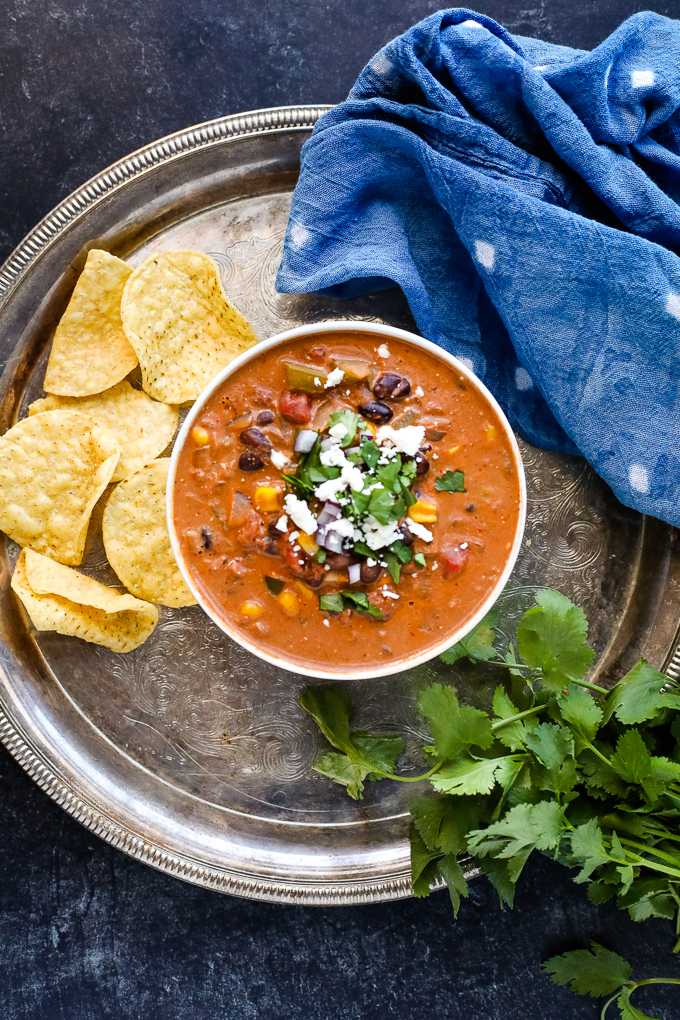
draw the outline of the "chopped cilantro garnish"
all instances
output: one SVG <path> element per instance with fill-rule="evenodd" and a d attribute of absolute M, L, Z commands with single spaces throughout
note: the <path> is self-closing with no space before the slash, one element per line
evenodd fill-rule
<path fill-rule="evenodd" d="M 380 609 L 369 602 L 368 596 L 365 592 L 344 590 L 343 592 L 319 596 L 319 607 L 321 611 L 336 612 L 342 612 L 344 608 L 352 607 L 379 620 L 384 620 L 384 615 Z"/>
<path fill-rule="evenodd" d="M 341 447 L 347 447 L 352 443 L 355 437 L 360 417 L 358 414 L 349 410 L 340 410 L 332 413 L 329 417 L 329 424 L 331 427 L 341 423 L 347 430 L 346 434 L 341 441 Z"/>
<path fill-rule="evenodd" d="M 391 545 L 391 550 L 397 557 L 402 564 L 406 564 L 410 563 L 413 555 L 410 547 L 406 545 L 403 541 L 398 540 Z"/>
<path fill-rule="evenodd" d="M 315 556 L 315 561 L 320 564 L 324 564 L 326 560 L 327 556 L 327 551 L 321 547 L 317 552 Z"/>
<path fill-rule="evenodd" d="M 313 487 L 310 482 L 305 479 L 298 476 L 298 474 L 290 474 L 281 472 L 281 477 L 298 496 L 300 498 L 309 499 L 313 494 Z"/>
<path fill-rule="evenodd" d="M 398 556 L 393 551 L 388 551 L 382 554 L 387 564 L 387 569 L 395 584 L 399 584 L 401 568 L 402 564 Z"/>
<path fill-rule="evenodd" d="M 390 491 L 397 491 L 402 487 L 396 484 L 401 468 L 401 457 L 398 455 L 385 464 L 379 466 L 375 473 L 378 480 L 384 487 Z"/>
<path fill-rule="evenodd" d="M 426 567 L 426 562 L 425 555 L 421 552 L 414 555 L 414 562 L 420 567 Z"/>
<path fill-rule="evenodd" d="M 417 466 L 415 460 L 407 460 L 402 463 L 401 472 L 401 476 L 405 484 L 409 486 L 412 484 L 416 476 Z"/>
<path fill-rule="evenodd" d="M 264 579 L 267 587 L 270 593 L 275 596 L 279 595 L 285 586 L 285 582 L 284 580 L 266 575 Z"/>
<path fill-rule="evenodd" d="M 399 518 L 394 515 L 393 509 L 394 507 L 394 500 L 392 494 L 387 490 L 383 488 L 378 488 L 371 491 L 368 507 L 368 511 L 380 524 L 385 525 Z"/>
<path fill-rule="evenodd" d="M 360 555 L 363 555 L 368 557 L 377 558 L 377 553 L 374 553 L 366 543 L 362 541 L 355 541 L 353 548 L 354 552 Z"/>
<path fill-rule="evenodd" d="M 373 471 L 376 467 L 381 453 L 380 449 L 374 440 L 372 439 L 363 443 L 360 448 L 362 457 L 370 470 Z"/>
<path fill-rule="evenodd" d="M 319 607 L 321 611 L 336 612 L 341 613 L 344 608 L 343 598 L 341 593 L 319 595 Z"/>
<path fill-rule="evenodd" d="M 435 489 L 438 491 L 444 491 L 454 493 L 467 491 L 464 486 L 464 473 L 458 470 L 455 471 L 447 470 L 444 475 L 435 480 Z"/>

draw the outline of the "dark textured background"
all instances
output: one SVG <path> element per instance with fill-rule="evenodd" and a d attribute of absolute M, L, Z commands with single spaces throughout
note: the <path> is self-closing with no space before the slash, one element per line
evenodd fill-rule
<path fill-rule="evenodd" d="M 671 925 L 657 920 L 635 925 L 613 907 L 592 907 L 564 869 L 541 858 L 526 869 L 514 911 L 501 911 L 486 880 L 477 881 L 455 924 L 445 894 L 388 905 L 329 909 L 270 906 L 225 897 L 180 883 L 122 855 L 85 831 L 38 790 L 4 750 L 0 750 L 0 1015 L 5 1020 L 213 1020 L 290 1020 L 421 1019 L 426 1016 L 456 1020 L 528 1020 L 597 1018 L 600 1006 L 554 986 L 540 973 L 540 960 L 596 938 L 630 958 L 637 976 L 680 975 L 679 958 L 670 956 Z M 5 258 L 34 224 L 70 191 L 111 162 L 159 136 L 215 116 L 272 105 L 335 102 L 343 99 L 363 65 L 386 41 L 438 8 L 419 0 L 97 0 L 1 0 L 0 11 L 0 258 Z M 532 0 L 524 7 L 512 0 L 491 0 L 480 8 L 512 31 L 590 49 L 629 15 L 646 7 L 627 0 Z M 640 992 L 638 1006 L 669 1020 L 680 1017 L 680 997 L 673 988 Z M 680 18 L 680 0 L 657 5 L 657 12 Z"/>

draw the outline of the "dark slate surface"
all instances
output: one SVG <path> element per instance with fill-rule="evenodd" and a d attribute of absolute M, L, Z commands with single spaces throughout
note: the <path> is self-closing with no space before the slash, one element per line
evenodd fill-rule
<path fill-rule="evenodd" d="M 85 831 L 39 791 L 3 749 L 0 754 L 0 997 L 3 1020 L 210 1020 L 214 1018 L 310 1020 L 420 1020 L 424 1015 L 452 1020 L 527 1020 L 596 1018 L 599 1006 L 550 984 L 538 969 L 541 959 L 596 938 L 629 957 L 638 976 L 679 975 L 678 958 L 670 958 L 671 925 L 657 920 L 635 925 L 612 906 L 592 907 L 564 869 L 540 858 L 526 870 L 514 912 L 501 911 L 486 880 L 473 883 L 471 897 L 454 924 L 446 895 L 370 907 L 322 909 L 269 906 L 225 897 L 180 883 L 124 856 Z M 295 102 L 328 103 L 341 100 L 372 53 L 409 25 L 437 8 L 421 0 L 269 0 L 3 0 L 0 10 L 0 258 L 4 258 L 41 217 L 84 180 L 133 149 L 164 134 L 225 113 Z M 626 0 L 545 0 L 525 7 L 511 0 L 492 0 L 481 9 L 513 31 L 590 49 L 626 16 L 645 7 Z M 680 1015 L 677 989 L 641 991 L 638 1006 L 666 1020 Z M 658 4 L 657 12 L 680 18 L 680 0 Z"/>

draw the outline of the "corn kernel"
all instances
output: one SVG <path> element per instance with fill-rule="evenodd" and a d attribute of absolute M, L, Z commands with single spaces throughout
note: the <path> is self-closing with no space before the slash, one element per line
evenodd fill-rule
<path fill-rule="evenodd" d="M 257 509 L 262 512 L 276 512 L 281 509 L 282 503 L 282 489 L 272 486 L 259 486 L 256 490 L 254 497 L 254 504 Z"/>
<path fill-rule="evenodd" d="M 248 619 L 256 619 L 262 615 L 263 609 L 260 603 L 253 601 L 247 601 L 242 603 L 239 610 L 240 615 Z"/>
<path fill-rule="evenodd" d="M 199 426 L 192 428 L 191 433 L 193 441 L 200 446 L 206 446 L 210 441 L 210 436 L 207 430 Z"/>
<path fill-rule="evenodd" d="M 300 581 L 296 581 L 295 586 L 305 599 L 310 600 L 314 599 L 314 594 L 313 590 L 306 585 Z"/>
<path fill-rule="evenodd" d="M 363 419 L 366 423 L 366 428 L 362 431 L 370 431 L 375 439 L 377 438 L 377 431 L 375 425 L 371 422 Z"/>
<path fill-rule="evenodd" d="M 488 425 L 486 431 L 487 432 L 486 439 L 488 445 L 494 444 L 496 437 L 496 429 L 494 425 Z"/>
<path fill-rule="evenodd" d="M 298 614 L 300 609 L 300 605 L 299 600 L 296 594 L 288 589 L 284 589 L 277 597 L 277 600 L 283 609 L 287 616 L 294 616 Z"/>
<path fill-rule="evenodd" d="M 409 507 L 408 513 L 408 517 L 418 523 L 434 523 L 437 519 L 437 509 L 436 504 L 430 503 L 423 500 L 417 500 L 414 504 Z"/>
<path fill-rule="evenodd" d="M 461 449 L 460 445 L 450 448 L 447 452 L 450 454 L 454 454 L 457 452 Z"/>
<path fill-rule="evenodd" d="M 300 532 L 299 536 L 297 540 L 302 549 L 311 557 L 315 556 L 319 549 L 319 547 L 312 536 L 304 532 Z"/>

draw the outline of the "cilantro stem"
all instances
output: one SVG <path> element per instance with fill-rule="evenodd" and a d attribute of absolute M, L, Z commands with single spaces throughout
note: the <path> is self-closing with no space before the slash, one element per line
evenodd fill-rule
<path fill-rule="evenodd" d="M 636 850 L 651 854 L 663 860 L 671 862 L 676 868 L 680 869 L 680 862 L 677 858 L 654 847 L 644 844 L 640 844 L 634 841 L 624 837 L 619 837 L 622 844 L 633 848 Z M 680 870 L 678 870 L 678 876 L 680 879 Z"/>
<path fill-rule="evenodd" d="M 585 689 L 598 693 L 602 694 L 606 696 L 610 693 L 609 690 L 583 680 L 571 680 L 570 683 L 573 683 Z"/>
<path fill-rule="evenodd" d="M 391 773 L 385 772 L 372 766 L 371 767 L 371 771 L 382 776 L 383 778 L 387 778 L 403 782 L 418 782 L 427 779 L 441 768 L 444 763 L 444 759 L 442 759 L 431 769 L 425 773 L 415 777 L 406 777 Z"/>
<path fill-rule="evenodd" d="M 620 989 L 617 990 L 607 1001 L 602 1008 L 600 1016 L 600 1020 L 605 1020 L 605 1015 L 608 1008 L 611 1003 L 618 997 L 620 993 Z"/>
<path fill-rule="evenodd" d="M 676 979 L 668 978 L 653 978 L 651 979 L 645 979 L 635 982 L 636 988 L 645 985 L 656 984 L 661 983 L 680 984 L 680 978 Z"/>
<path fill-rule="evenodd" d="M 507 718 L 492 723 L 491 728 L 494 732 L 502 727 L 520 720 L 527 717 L 532 716 L 543 711 L 548 706 L 544 705 L 541 705 L 524 711 Z"/>
<path fill-rule="evenodd" d="M 513 661 L 495 660 L 474 660 L 486 665 L 498 666 L 510 669 L 514 668 L 531 672 L 535 672 L 535 670 L 525 664 Z"/>

